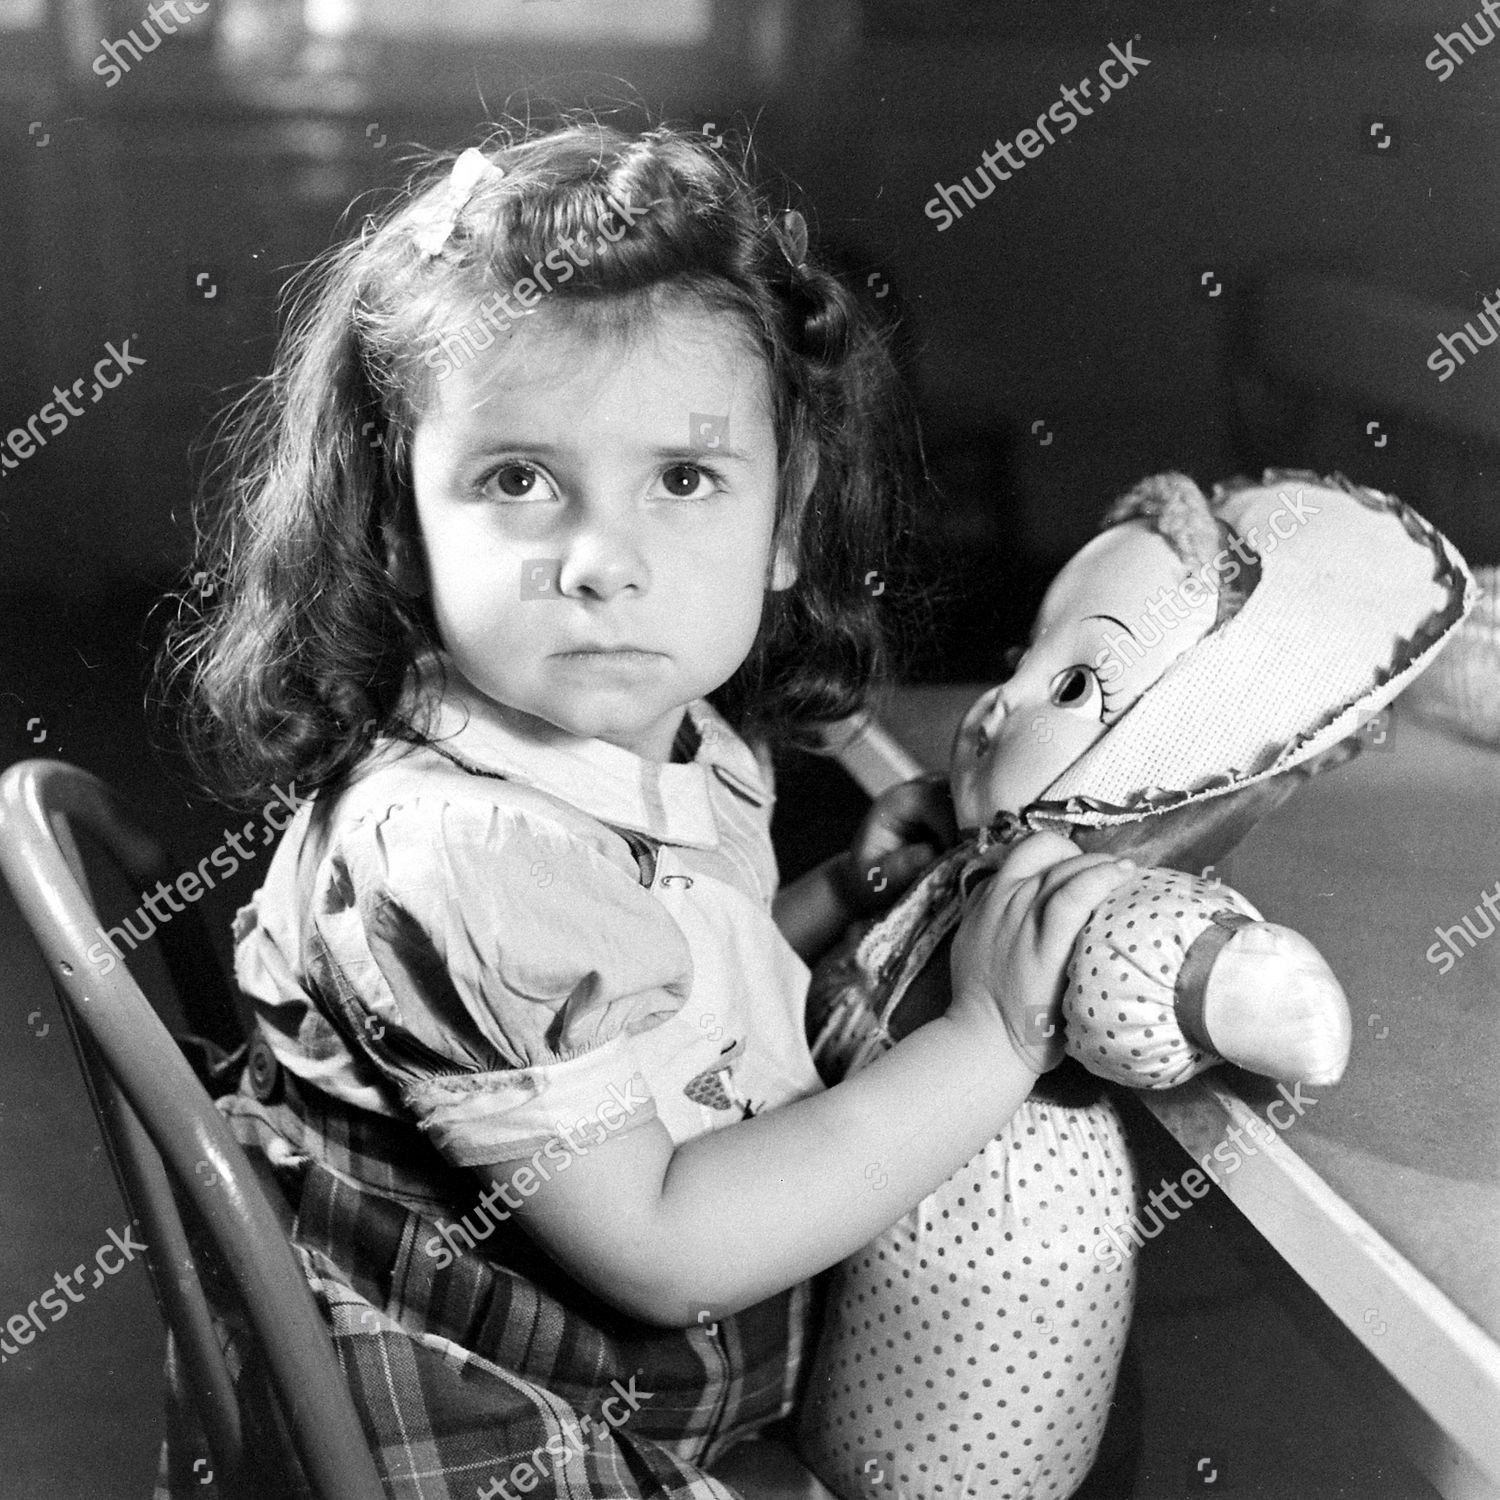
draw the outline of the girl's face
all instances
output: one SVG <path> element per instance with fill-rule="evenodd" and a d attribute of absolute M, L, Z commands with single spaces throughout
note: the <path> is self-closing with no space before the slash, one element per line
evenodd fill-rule
<path fill-rule="evenodd" d="M 559 305 L 544 306 L 476 358 L 443 377 L 412 435 L 412 472 L 422 546 L 440 639 L 461 673 L 498 705 L 528 717 L 525 729 L 603 739 L 649 759 L 666 761 L 686 704 L 726 682 L 749 654 L 760 624 L 766 588 L 788 588 L 797 576 L 788 556 L 772 549 L 778 459 L 766 370 L 732 316 L 704 311 L 684 299 L 661 302 L 629 335 L 588 336 Z"/>
<path fill-rule="evenodd" d="M 1216 619 L 1217 596 L 1200 586 L 1183 588 L 1191 570 L 1160 535 L 1138 520 L 1114 526 L 1091 540 L 1061 571 L 1043 599 L 1030 644 L 1009 679 L 985 693 L 969 708 L 957 732 L 950 761 L 950 779 L 956 818 L 961 829 L 980 828 L 1002 809 L 1017 812 L 1036 799 L 1156 681 L 1171 663 L 1202 639 Z"/>

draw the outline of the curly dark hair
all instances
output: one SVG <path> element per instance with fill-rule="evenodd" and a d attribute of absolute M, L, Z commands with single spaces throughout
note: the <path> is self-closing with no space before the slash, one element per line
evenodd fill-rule
<path fill-rule="evenodd" d="M 663 125 L 632 137 L 590 116 L 570 115 L 554 130 L 497 127 L 482 149 L 499 172 L 483 172 L 437 247 L 429 226 L 449 202 L 451 157 L 426 154 L 408 187 L 348 241 L 323 254 L 294 279 L 276 365 L 226 412 L 200 504 L 194 575 L 211 583 L 183 601 L 158 659 L 158 686 L 198 780 L 224 801 L 250 803 L 279 783 L 314 792 L 346 774 L 382 730 L 407 731 L 397 712 L 411 663 L 440 643 L 428 601 L 392 585 L 391 552 L 416 539 L 410 439 L 445 361 L 488 332 L 474 313 L 580 234 L 598 249 L 553 295 L 615 329 L 650 319 L 660 294 L 682 294 L 738 318 L 769 369 L 780 470 L 774 523 L 800 569 L 794 586 L 770 593 L 752 652 L 710 701 L 745 737 L 817 750 L 819 727 L 861 710 L 874 687 L 899 675 L 932 623 L 911 559 L 922 465 L 914 412 L 891 351 L 891 332 L 809 251 L 797 217 L 788 222 L 752 180 L 748 146 L 737 163 L 693 133 Z M 613 200 L 650 207 L 621 233 L 600 235 Z M 804 505 L 800 500 L 814 458 L 817 477 Z"/>

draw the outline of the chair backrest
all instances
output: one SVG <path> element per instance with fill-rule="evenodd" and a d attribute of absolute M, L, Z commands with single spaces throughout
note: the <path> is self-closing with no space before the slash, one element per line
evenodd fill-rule
<path fill-rule="evenodd" d="M 290 1211 L 272 1182 L 270 1192 L 125 963 L 101 957 L 100 924 L 78 840 L 85 835 L 143 894 L 180 874 L 160 847 L 134 825 L 119 800 L 99 778 L 61 761 L 32 760 L 13 765 L 0 778 L 0 868 L 45 958 L 127 1206 L 142 1227 L 153 1288 L 177 1349 L 224 1493 L 260 1496 L 310 1484 L 318 1500 L 381 1500 L 384 1490 L 326 1329 L 289 1240 Z M 173 1186 L 190 1207 L 258 1344 L 287 1436 L 306 1477 L 278 1473 L 243 1416 Z M 196 911 L 189 905 L 154 933 L 167 974 L 189 1019 L 222 1036 L 234 1013 L 230 991 Z"/>
<path fill-rule="evenodd" d="M 825 753 L 834 758 L 871 800 L 892 785 L 920 776 L 925 768 L 870 712 L 858 714 L 823 729 L 820 736 Z"/>

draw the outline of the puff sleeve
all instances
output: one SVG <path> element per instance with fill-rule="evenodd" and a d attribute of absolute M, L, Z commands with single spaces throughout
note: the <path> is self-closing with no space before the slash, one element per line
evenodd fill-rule
<path fill-rule="evenodd" d="M 527 1158 L 550 1140 L 601 1118 L 612 1132 L 632 1128 L 656 1116 L 656 1108 L 638 1063 L 631 1038 L 673 1018 L 692 988 L 692 959 L 685 935 L 658 900 L 599 843 L 528 809 L 434 797 L 418 797 L 366 815 L 339 835 L 321 864 L 315 890 L 309 974 L 357 1047 L 391 1085 L 442 1154 L 460 1167 Z"/>

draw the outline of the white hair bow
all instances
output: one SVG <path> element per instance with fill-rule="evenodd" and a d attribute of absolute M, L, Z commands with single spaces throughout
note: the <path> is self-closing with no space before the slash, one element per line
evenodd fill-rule
<path fill-rule="evenodd" d="M 505 171 L 477 148 L 469 147 L 455 159 L 444 189 L 430 209 L 421 216 L 413 231 L 413 237 L 424 258 L 431 259 L 439 255 L 449 240 L 458 218 L 476 189 L 485 181 L 503 179 Z"/>

